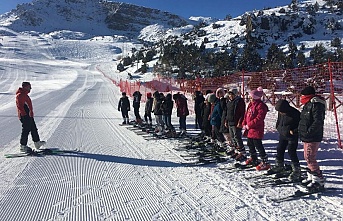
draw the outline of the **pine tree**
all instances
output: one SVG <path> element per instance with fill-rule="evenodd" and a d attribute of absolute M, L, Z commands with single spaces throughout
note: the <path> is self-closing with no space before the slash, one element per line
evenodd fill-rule
<path fill-rule="evenodd" d="M 274 42 L 270 47 L 267 52 L 265 63 L 264 62 L 263 69 L 266 70 L 274 70 L 283 69 L 284 67 L 284 63 L 286 59 L 285 60 L 285 55 L 282 50 L 281 51 L 277 45 Z"/>
<path fill-rule="evenodd" d="M 238 70 L 253 71 L 261 71 L 262 69 L 262 61 L 261 57 L 254 47 L 250 47 L 247 45 L 245 45 L 242 52 L 241 57 L 238 58 L 238 62 L 237 67 Z"/>
<path fill-rule="evenodd" d="M 338 37 L 334 38 L 331 42 L 331 47 L 341 48 L 341 39 Z"/>
<path fill-rule="evenodd" d="M 326 62 L 328 57 L 328 53 L 326 49 L 322 43 L 318 44 L 311 50 L 310 54 L 310 58 L 314 59 L 313 60 L 313 64 L 319 64 L 324 63 Z"/>

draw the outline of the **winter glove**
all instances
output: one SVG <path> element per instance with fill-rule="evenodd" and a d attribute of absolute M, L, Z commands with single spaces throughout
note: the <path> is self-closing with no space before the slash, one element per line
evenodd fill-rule
<path fill-rule="evenodd" d="M 243 137 L 247 137 L 248 133 L 248 131 L 249 130 L 245 129 L 242 135 Z"/>
<path fill-rule="evenodd" d="M 29 114 L 29 116 L 33 118 L 34 116 L 34 115 L 33 111 L 30 111 Z"/>
<path fill-rule="evenodd" d="M 249 127 L 246 125 L 245 125 L 241 128 L 244 130 L 249 130 Z"/>

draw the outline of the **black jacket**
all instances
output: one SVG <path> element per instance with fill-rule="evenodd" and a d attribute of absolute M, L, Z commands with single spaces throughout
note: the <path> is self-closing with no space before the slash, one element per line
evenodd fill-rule
<path fill-rule="evenodd" d="M 326 104 L 324 99 L 318 96 L 315 96 L 308 102 L 304 105 L 300 117 L 299 128 L 298 126 L 300 140 L 304 142 L 321 142 L 323 137 L 324 126 L 325 112 L 326 108 Z"/>
<path fill-rule="evenodd" d="M 142 95 L 139 91 L 135 91 L 133 94 L 133 107 L 136 108 L 140 108 L 140 103 Z"/>
<path fill-rule="evenodd" d="M 196 93 L 196 95 L 194 99 L 194 110 L 196 115 L 201 115 L 202 108 L 204 101 L 205 100 L 203 95 L 201 94 L 203 93 L 198 92 L 200 93 Z"/>
<path fill-rule="evenodd" d="M 168 94 L 164 100 L 163 100 L 161 108 L 162 110 L 162 114 L 165 115 L 170 115 L 172 114 L 173 104 L 175 102 L 173 102 L 171 94 Z"/>
<path fill-rule="evenodd" d="M 145 106 L 145 113 L 149 114 L 150 113 L 152 112 L 153 100 L 153 98 L 147 98 L 147 100 Z"/>
<path fill-rule="evenodd" d="M 290 106 L 287 100 L 279 100 L 275 107 L 276 110 L 279 111 L 277 120 L 276 124 L 276 128 L 280 135 L 281 136 L 288 140 L 298 140 L 298 127 L 300 119 L 300 112 L 295 108 Z M 290 132 L 291 130 L 293 133 L 292 135 Z"/>
<path fill-rule="evenodd" d="M 156 97 L 156 101 L 153 112 L 155 116 L 156 115 L 162 115 L 162 99 L 160 97 Z"/>
<path fill-rule="evenodd" d="M 131 111 L 130 110 L 130 102 L 127 96 L 123 97 L 121 97 L 118 104 L 118 111 L 123 110 Z"/>

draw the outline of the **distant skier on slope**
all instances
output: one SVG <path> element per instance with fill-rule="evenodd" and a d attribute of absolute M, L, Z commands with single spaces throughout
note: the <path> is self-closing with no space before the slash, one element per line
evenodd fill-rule
<path fill-rule="evenodd" d="M 28 137 L 28 136 L 31 131 L 32 140 L 34 141 L 34 145 L 36 149 L 38 149 L 47 142 L 41 141 L 38 132 L 34 119 L 34 115 L 32 103 L 31 98 L 27 95 L 30 93 L 31 89 L 31 84 L 28 82 L 23 82 L 21 87 L 17 90 L 16 95 L 16 104 L 18 115 L 19 118 L 22 124 L 22 129 L 20 141 L 20 151 L 26 153 L 32 153 L 33 149 L 28 146 L 27 147 Z"/>
<path fill-rule="evenodd" d="M 151 127 L 152 125 L 152 115 L 151 117 L 153 102 L 152 93 L 150 92 L 148 92 L 146 96 L 147 98 L 146 97 L 145 110 L 144 119 L 147 125 Z"/>
<path fill-rule="evenodd" d="M 122 96 L 119 101 L 118 106 L 118 111 L 121 111 L 123 119 L 123 123 L 121 124 L 129 124 L 129 117 L 128 113 L 130 110 L 130 102 L 127 96 L 126 97 L 126 92 L 122 92 Z"/>
<path fill-rule="evenodd" d="M 141 99 L 142 95 L 139 91 L 135 91 L 133 94 L 133 102 L 134 114 L 136 119 L 134 120 L 136 120 L 136 124 L 142 124 L 142 119 L 139 112 Z"/>

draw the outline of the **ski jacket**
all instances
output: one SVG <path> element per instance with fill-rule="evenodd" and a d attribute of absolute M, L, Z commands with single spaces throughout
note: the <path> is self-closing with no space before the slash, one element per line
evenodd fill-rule
<path fill-rule="evenodd" d="M 229 133 L 229 129 L 225 127 L 225 120 L 227 105 L 228 99 L 223 97 L 223 98 L 220 99 L 220 103 L 222 110 L 221 122 L 219 132 L 222 133 Z"/>
<path fill-rule="evenodd" d="M 208 121 L 209 117 L 209 116 L 211 112 L 211 104 L 207 102 L 203 104 L 201 116 L 203 120 L 203 125 L 201 126 L 205 127 L 208 123 L 207 123 L 209 120 Z"/>
<path fill-rule="evenodd" d="M 296 109 L 295 108 L 290 106 L 288 102 L 285 100 L 281 100 L 276 104 L 275 109 L 279 112 L 276 124 L 276 128 L 280 135 L 285 139 L 290 141 L 293 140 L 298 140 L 298 127 L 300 119 L 300 112 Z M 289 132 L 292 131 L 292 134 Z"/>
<path fill-rule="evenodd" d="M 189 114 L 188 106 L 187 102 L 187 98 L 184 95 L 180 94 L 174 94 L 179 96 L 176 96 L 175 102 L 177 109 L 177 117 L 188 116 Z"/>
<path fill-rule="evenodd" d="M 152 111 L 153 102 L 153 98 L 150 97 L 149 99 L 148 97 L 145 105 L 145 113 L 150 114 Z"/>
<path fill-rule="evenodd" d="M 153 111 L 154 115 L 162 115 L 162 99 L 158 96 L 156 97 L 155 98 L 155 102 L 154 109 Z"/>
<path fill-rule="evenodd" d="M 123 110 L 121 111 L 125 110 L 130 111 L 130 102 L 127 96 L 123 96 L 125 97 L 121 97 L 118 104 L 118 111 Z"/>
<path fill-rule="evenodd" d="M 264 127 L 265 123 L 264 122 L 268 109 L 267 105 L 261 100 L 254 100 L 248 104 L 248 107 L 244 117 L 243 124 L 243 126 L 247 127 L 248 130 L 247 137 L 253 139 L 262 139 L 264 135 Z"/>
<path fill-rule="evenodd" d="M 33 111 L 32 101 L 28 95 L 29 91 L 26 90 L 22 88 L 19 88 L 16 93 L 16 104 L 18 116 L 20 118 L 24 116 L 28 116 L 32 117 L 34 116 Z"/>
<path fill-rule="evenodd" d="M 246 105 L 245 104 L 244 100 L 239 96 L 236 96 L 233 100 L 229 100 L 226 105 L 226 111 L 225 120 L 229 126 L 237 126 L 238 124 L 242 124 L 244 118 Z"/>
<path fill-rule="evenodd" d="M 203 93 L 198 92 L 200 93 L 196 93 L 196 95 L 194 99 L 194 108 L 195 114 L 199 115 L 201 114 L 201 110 L 204 100 L 205 100 L 203 95 L 201 94 Z"/>
<path fill-rule="evenodd" d="M 173 103 L 171 95 L 172 94 L 168 94 L 162 103 L 162 114 L 165 115 L 170 115 L 172 114 L 173 104 Z"/>
<path fill-rule="evenodd" d="M 135 91 L 133 94 L 133 107 L 136 108 L 140 108 L 140 103 L 142 95 L 139 91 Z"/>
<path fill-rule="evenodd" d="M 326 105 L 325 101 L 322 97 L 316 96 L 314 96 L 311 100 L 304 105 L 302 110 L 301 112 L 299 125 L 298 127 L 300 140 L 304 142 L 321 142 L 323 137 L 324 125 L 325 113 Z"/>
<path fill-rule="evenodd" d="M 220 100 L 218 99 L 217 99 L 212 112 L 210 120 L 210 124 L 214 126 L 220 126 L 221 124 L 222 109 Z"/>

